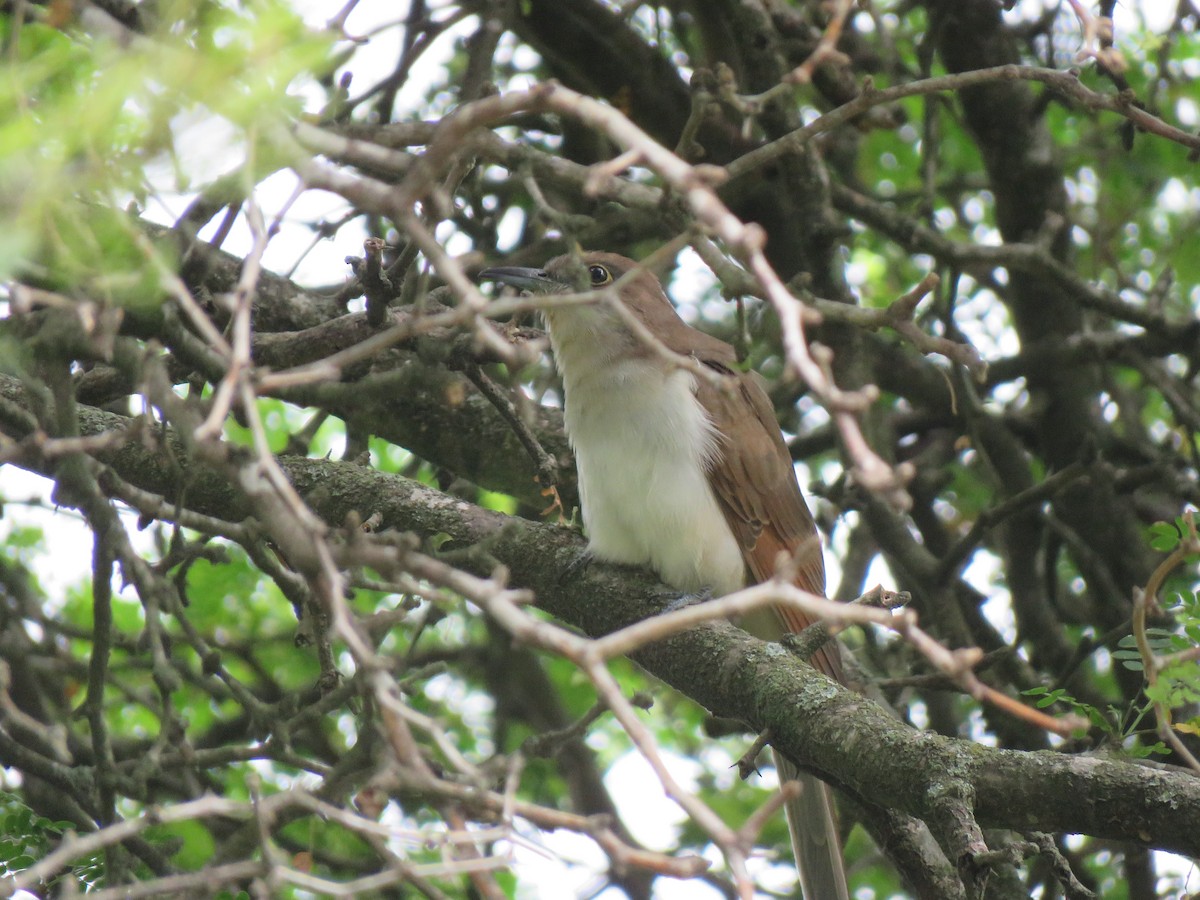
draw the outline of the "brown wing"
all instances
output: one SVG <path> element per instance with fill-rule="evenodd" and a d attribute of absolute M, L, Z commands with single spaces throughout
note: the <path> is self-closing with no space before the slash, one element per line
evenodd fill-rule
<path fill-rule="evenodd" d="M 799 487 L 792 462 L 761 380 L 756 373 L 732 374 L 737 389 L 729 392 L 698 379 L 697 396 L 722 436 L 735 435 L 736 439 L 724 439 L 709 475 L 719 505 L 742 550 L 750 576 L 757 583 L 773 576 L 780 552 L 790 553 L 797 566 L 796 586 L 822 596 L 825 589 L 823 557 L 817 529 Z M 791 607 L 774 607 L 781 633 L 803 631 L 813 619 Z M 811 662 L 834 679 L 841 679 L 840 654 L 832 641 L 815 654 Z M 701 360 L 718 370 L 731 372 L 725 359 Z"/>

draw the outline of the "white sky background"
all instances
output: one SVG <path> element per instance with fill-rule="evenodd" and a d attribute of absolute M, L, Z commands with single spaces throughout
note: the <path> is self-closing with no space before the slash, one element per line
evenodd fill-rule
<path fill-rule="evenodd" d="M 67 589 L 89 578 L 92 537 L 77 512 L 53 510 L 50 502 L 51 482 L 12 466 L 0 466 L 0 495 L 6 502 L 0 535 L 7 535 L 15 525 L 38 525 L 45 531 L 50 551 L 34 558 L 33 567 L 52 602 L 62 602 Z M 309 251 L 313 232 L 304 224 L 337 217 L 348 208 L 338 196 L 309 191 L 292 206 L 279 234 L 270 244 L 263 264 L 273 271 L 288 273 L 303 252 L 308 251 L 293 275 L 303 285 L 329 285 L 347 277 L 346 255 L 361 255 L 363 233 L 356 226 L 342 228 L 333 240 L 324 240 Z M 606 860 L 591 841 L 578 836 L 553 834 L 543 840 L 546 854 L 515 848 L 522 898 L 589 896 L 601 882 Z M 606 780 L 627 825 L 649 848 L 669 847 L 683 814 L 665 795 L 657 779 L 637 753 L 629 753 L 614 765 Z M 351 34 L 372 36 L 353 58 L 352 97 L 367 88 L 380 74 L 390 72 L 400 52 L 401 27 L 407 11 L 407 4 L 363 2 L 350 17 L 346 27 Z M 236 167 L 242 150 L 227 127 L 210 119 L 180 118 L 175 125 L 188 136 L 179 142 L 183 166 L 198 184 Z M 443 67 L 455 36 L 470 33 L 476 25 L 473 16 L 439 39 L 414 70 L 399 98 L 399 109 L 417 110 L 428 87 L 444 81 Z M 696 257 L 684 257 L 672 283 L 672 296 L 683 306 L 697 303 L 714 279 Z M 294 176 L 279 173 L 260 186 L 255 196 L 267 215 L 272 217 L 290 198 L 297 184 Z M 1156 29 L 1166 28 L 1175 7 L 1173 0 L 1118 4 L 1117 36 L 1129 29 L 1129 8 L 1140 8 Z M 960 323 L 986 357 L 1015 351 L 1015 341 L 971 320 Z M 663 900 L 701 900 L 720 897 L 717 891 L 696 883 L 659 879 L 655 895 Z M 341 0 L 293 0 L 312 28 L 321 28 L 342 6 Z M 987 593 L 995 594 L 996 559 L 980 553 L 965 575 L 970 583 Z M 151 218 L 169 224 L 183 211 L 191 197 L 166 194 L 146 212 Z M 1011 638 L 1013 626 L 1006 596 L 994 596 L 987 608 L 988 617 Z M 697 766 L 689 759 L 669 756 L 672 772 L 683 785 L 693 784 Z M 234 254 L 250 248 L 249 232 L 241 219 L 224 246 Z M 776 866 L 769 886 L 786 891 L 791 876 L 786 867 Z M 867 582 L 895 586 L 883 563 L 873 567 Z M 125 521 L 133 539 L 150 552 L 149 536 L 135 531 L 136 515 L 128 513 Z M 1044 0 L 1024 0 L 1018 7 L 1025 12 L 1045 9 Z M 827 556 L 833 583 L 838 576 L 835 546 Z M 624 895 L 611 889 L 595 896 L 607 899 Z M 172 172 L 164 165 L 159 174 L 169 184 Z"/>

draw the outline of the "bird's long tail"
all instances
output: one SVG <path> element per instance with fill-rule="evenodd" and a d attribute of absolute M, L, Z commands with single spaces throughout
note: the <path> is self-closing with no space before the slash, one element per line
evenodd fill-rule
<path fill-rule="evenodd" d="M 796 863 L 805 900 L 848 900 L 848 887 L 834 810 L 832 790 L 815 776 L 800 771 L 777 751 L 774 756 L 781 783 L 791 780 L 798 781 L 803 789 L 800 795 L 786 804 L 785 809 Z"/>

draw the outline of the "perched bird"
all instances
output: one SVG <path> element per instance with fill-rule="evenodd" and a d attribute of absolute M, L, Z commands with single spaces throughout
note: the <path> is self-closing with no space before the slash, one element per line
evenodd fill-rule
<path fill-rule="evenodd" d="M 796 479 L 793 464 L 759 375 L 741 371 L 732 346 L 683 322 L 656 277 L 629 259 L 610 252 L 557 257 L 541 268 L 487 268 L 479 277 L 540 294 L 572 293 L 579 287 L 601 290 L 620 282 L 615 292 L 625 316 L 611 302 L 547 307 L 544 311 L 555 362 L 563 380 L 566 429 L 576 457 L 583 519 L 592 555 L 600 560 L 651 567 L 665 583 L 685 592 L 723 595 L 772 577 L 781 551 L 791 555 L 799 588 L 824 594 L 824 565 L 819 535 Z M 802 781 L 802 795 L 786 807 L 802 887 L 807 900 L 843 900 L 848 894 L 829 787 L 775 753 L 780 779 Z M 771 641 L 809 626 L 810 619 L 795 609 L 781 606 L 759 611 L 737 623 L 757 636 Z M 664 346 L 731 380 L 731 391 L 672 361 L 629 327 L 630 316 Z M 831 641 L 813 655 L 813 664 L 834 679 L 842 679 L 838 646 Z"/>

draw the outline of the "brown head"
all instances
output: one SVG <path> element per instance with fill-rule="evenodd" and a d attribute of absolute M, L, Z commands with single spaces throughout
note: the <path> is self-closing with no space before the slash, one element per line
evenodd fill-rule
<path fill-rule="evenodd" d="M 621 299 L 636 311 L 648 305 L 670 305 L 659 281 L 652 273 L 642 268 L 633 260 L 617 254 L 605 252 L 589 252 L 582 254 L 566 254 L 553 258 L 541 268 L 513 267 L 499 267 L 486 269 L 479 274 L 480 280 L 492 280 L 537 294 L 562 294 L 606 289 L 621 281 L 619 291 Z"/>
<path fill-rule="evenodd" d="M 614 295 L 655 336 L 673 351 L 687 355 L 693 353 L 698 345 L 714 350 L 729 346 L 690 327 L 679 316 L 656 276 L 632 259 L 609 252 L 588 252 L 578 255 L 567 254 L 552 259 L 541 268 L 507 267 L 490 268 L 480 273 L 480 279 L 497 281 L 537 294 L 558 294 L 615 289 Z M 547 307 L 544 312 L 555 343 L 582 341 L 619 342 L 623 351 L 637 353 L 645 349 L 634 338 L 615 310 L 602 302 L 586 306 Z"/>

